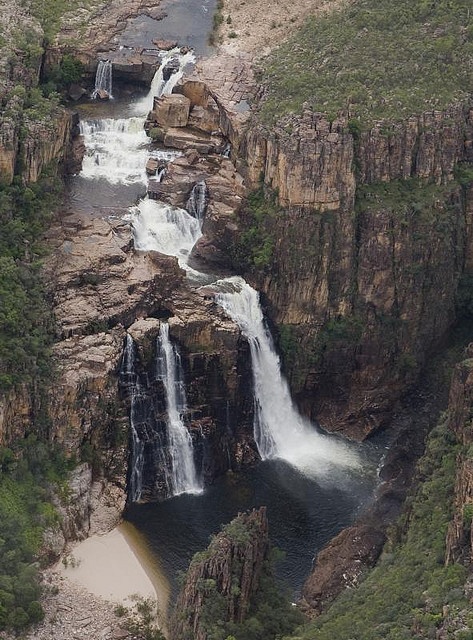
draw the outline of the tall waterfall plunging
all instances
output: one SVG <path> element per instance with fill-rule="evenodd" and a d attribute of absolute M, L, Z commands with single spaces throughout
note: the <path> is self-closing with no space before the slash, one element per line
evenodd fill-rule
<path fill-rule="evenodd" d="M 109 98 L 113 98 L 112 90 L 113 88 L 113 63 L 109 60 L 100 60 L 97 67 L 94 90 L 91 97 L 95 100 L 98 96 L 100 91 L 105 91 Z"/>
<path fill-rule="evenodd" d="M 144 442 L 140 439 L 137 427 L 137 423 L 139 416 L 142 397 L 141 387 L 135 364 L 136 356 L 136 348 L 132 338 L 127 332 L 120 371 L 120 383 L 122 388 L 126 389 L 130 399 L 130 412 L 131 446 L 129 472 L 129 501 L 134 502 L 140 500 L 142 491 L 142 483 L 144 460 Z"/>
<path fill-rule="evenodd" d="M 167 422 L 169 449 L 171 459 L 170 482 L 172 495 L 178 495 L 184 493 L 200 493 L 203 485 L 198 481 L 194 461 L 192 439 L 183 421 L 182 416 L 186 409 L 186 397 L 180 355 L 176 347 L 171 343 L 169 335 L 169 325 L 164 322 L 161 324 L 157 347 L 157 377 L 163 381 L 166 396 Z"/>
<path fill-rule="evenodd" d="M 299 414 L 292 401 L 288 385 L 281 372 L 280 361 L 275 349 L 270 332 L 265 324 L 258 293 L 240 277 L 236 276 L 216 282 L 217 292 L 216 301 L 240 328 L 249 343 L 251 353 L 255 401 L 254 434 L 257 447 L 262 459 L 282 458 L 305 472 L 319 474 L 332 465 L 355 466 L 359 464 L 358 457 L 352 448 L 341 442 L 317 432 L 309 422 Z"/>

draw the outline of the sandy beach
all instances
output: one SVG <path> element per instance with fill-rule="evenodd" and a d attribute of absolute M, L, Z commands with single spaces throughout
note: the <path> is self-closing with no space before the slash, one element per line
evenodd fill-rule
<path fill-rule="evenodd" d="M 160 611 L 166 612 L 170 590 L 167 580 L 160 570 L 156 559 L 149 551 L 143 537 L 133 525 L 125 522 L 105 535 L 95 535 L 85 540 L 74 547 L 68 558 L 67 564 L 59 563 L 56 570 L 68 579 L 84 588 L 92 594 L 111 602 L 128 606 L 133 605 L 130 596 L 137 595 L 143 598 L 157 599 Z"/>

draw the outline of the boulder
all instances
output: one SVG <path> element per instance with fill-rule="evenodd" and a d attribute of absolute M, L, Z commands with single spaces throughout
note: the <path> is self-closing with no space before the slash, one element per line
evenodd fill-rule
<path fill-rule="evenodd" d="M 220 130 L 219 121 L 219 113 L 218 108 L 210 103 L 206 108 L 196 105 L 191 110 L 188 122 L 188 126 L 189 126 L 204 132 L 211 133 L 217 132 Z"/>
<path fill-rule="evenodd" d="M 72 84 L 71 84 L 68 91 L 68 95 L 71 100 L 76 101 L 80 100 L 81 98 L 87 94 L 87 90 L 79 85 L 74 83 Z"/>
<path fill-rule="evenodd" d="M 179 69 L 180 63 L 178 58 L 173 58 L 164 66 L 163 71 L 163 79 L 167 82 L 173 74 L 177 72 Z"/>
<path fill-rule="evenodd" d="M 98 100 L 105 101 L 110 99 L 110 95 L 109 94 L 106 90 L 102 89 L 101 89 L 96 92 L 95 96 Z"/>
<path fill-rule="evenodd" d="M 208 88 L 205 82 L 198 80 L 186 80 L 174 88 L 173 93 L 178 93 L 184 95 L 190 99 L 192 106 L 199 106 L 206 107 L 209 99 L 210 93 Z"/>
<path fill-rule="evenodd" d="M 172 49 L 177 47 L 178 43 L 175 41 L 166 40 L 160 39 L 155 39 L 154 38 L 153 43 L 157 48 L 161 50 L 168 51 Z"/>
<path fill-rule="evenodd" d="M 146 167 L 145 167 L 147 175 L 151 176 L 156 174 L 158 170 L 159 166 L 159 162 L 158 160 L 154 158 L 150 158 L 147 162 Z"/>
<path fill-rule="evenodd" d="M 188 121 L 191 103 L 187 97 L 175 94 L 161 96 L 160 98 L 155 99 L 152 119 L 159 125 L 166 127 L 185 127 Z"/>
<path fill-rule="evenodd" d="M 188 129 L 178 128 L 170 128 L 165 131 L 164 142 L 165 146 L 181 150 L 194 149 L 203 154 L 214 153 L 220 153 L 223 147 L 223 138 L 216 136 L 210 136 L 209 134 Z"/>

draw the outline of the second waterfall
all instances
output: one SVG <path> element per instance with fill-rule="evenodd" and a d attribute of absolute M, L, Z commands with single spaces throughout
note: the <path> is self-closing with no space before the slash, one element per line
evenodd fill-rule
<path fill-rule="evenodd" d="M 178 349 L 171 343 L 169 335 L 169 327 L 168 323 L 161 323 L 160 332 L 157 342 L 157 378 L 163 381 L 166 397 L 168 445 L 171 462 L 171 466 L 168 477 L 172 495 L 178 495 L 184 493 L 198 493 L 202 492 L 202 486 L 197 477 L 193 452 L 192 439 L 183 421 L 183 414 L 187 408 L 186 403 L 186 397 L 181 360 Z"/>

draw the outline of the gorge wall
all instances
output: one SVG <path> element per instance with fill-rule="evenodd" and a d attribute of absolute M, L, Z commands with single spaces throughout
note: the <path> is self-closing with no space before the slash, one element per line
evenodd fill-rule
<path fill-rule="evenodd" d="M 327 428 L 360 439 L 387 423 L 400 394 L 416 379 L 428 356 L 455 320 L 458 283 L 471 262 L 471 192 L 459 173 L 472 162 L 472 112 L 468 105 L 425 113 L 404 122 L 362 130 L 358 122 L 340 117 L 332 121 L 306 107 L 302 116 L 286 116 L 271 131 L 249 118 L 242 125 L 242 115 L 215 89 L 212 93 L 220 107 L 221 125 L 232 143 L 232 155 L 256 197 L 235 216 L 210 219 L 204 228 L 204 236 L 196 255 L 221 257 L 221 263 L 238 269 L 262 291 L 267 312 L 279 336 L 283 359 L 295 398 L 304 412 Z M 228 240 L 234 246 L 229 255 L 222 250 Z"/>

